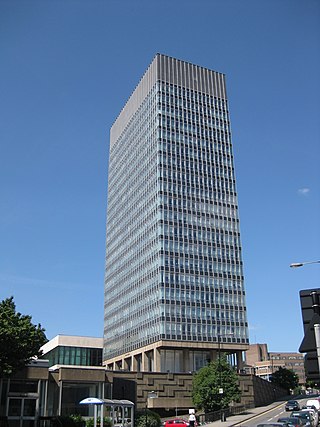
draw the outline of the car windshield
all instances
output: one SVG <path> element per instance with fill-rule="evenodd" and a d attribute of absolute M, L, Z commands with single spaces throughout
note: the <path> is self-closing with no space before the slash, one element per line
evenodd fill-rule
<path fill-rule="evenodd" d="M 295 424 L 299 424 L 301 423 L 301 419 L 300 419 L 296 417 L 289 417 L 287 418 L 281 418 L 277 421 L 282 422 L 283 422 Z"/>

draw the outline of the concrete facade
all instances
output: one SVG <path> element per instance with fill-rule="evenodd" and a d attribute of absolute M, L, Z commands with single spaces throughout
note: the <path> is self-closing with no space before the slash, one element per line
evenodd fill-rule
<path fill-rule="evenodd" d="M 41 352 L 42 350 L 44 356 L 50 352 L 58 347 L 62 347 L 85 348 L 98 348 L 103 349 L 103 338 L 91 337 L 78 336 L 64 335 L 58 335 L 52 339 L 45 344 L 41 348 Z"/>
<path fill-rule="evenodd" d="M 160 360 L 161 350 L 166 349 L 182 350 L 182 359 L 181 366 L 183 372 L 191 372 L 194 370 L 190 363 L 190 354 L 194 351 L 203 352 L 207 355 L 206 362 L 217 359 L 220 352 L 227 353 L 232 360 L 234 366 L 236 366 L 239 372 L 243 366 L 243 360 L 242 351 L 247 350 L 247 345 L 241 346 L 230 343 L 222 343 L 214 344 L 198 342 L 193 342 L 188 345 L 187 349 L 184 343 L 176 341 L 166 342 L 168 341 L 161 341 L 150 345 L 109 360 L 106 366 L 109 370 L 114 370 L 137 371 L 138 365 L 137 359 L 141 359 L 140 372 L 148 372 L 152 371 L 157 372 L 161 372 L 161 364 Z"/>
<path fill-rule="evenodd" d="M 95 367 L 57 366 L 49 368 L 45 365 L 45 361 L 41 361 L 26 368 L 10 379 L 0 379 L 0 415 L 9 418 L 9 426 L 22 427 L 24 421 L 28 421 L 30 427 L 45 427 L 47 420 L 58 415 L 66 416 L 72 414 L 80 414 L 84 416 L 93 417 L 93 408 L 78 404 L 81 400 L 89 397 L 95 397 L 109 399 L 124 399 L 134 402 L 136 411 L 143 411 L 146 407 L 157 412 L 163 417 L 189 413 L 188 409 L 193 407 L 191 398 L 192 382 L 193 374 L 155 373 L 137 372 L 109 371 L 102 367 Z M 279 389 L 268 382 L 251 375 L 239 375 L 239 385 L 242 392 L 241 400 L 238 404 L 242 406 L 251 407 L 267 404 L 284 395 L 285 391 Z M 17 410 L 28 402 L 30 411 L 27 418 Z M 148 398 L 151 392 L 155 392 L 158 398 Z"/>

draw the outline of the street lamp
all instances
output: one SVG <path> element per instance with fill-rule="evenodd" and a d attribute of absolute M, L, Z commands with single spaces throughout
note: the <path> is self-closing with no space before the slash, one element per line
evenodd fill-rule
<path fill-rule="evenodd" d="M 145 415 L 146 427 L 148 427 L 148 413 L 147 415 L 148 409 L 148 399 L 151 399 L 158 398 L 158 393 L 154 391 L 151 391 L 147 393 L 146 408 Z"/>
<path fill-rule="evenodd" d="M 221 349 L 221 338 L 225 338 L 227 337 L 234 336 L 234 333 L 232 332 L 227 333 L 222 335 L 221 334 L 217 334 L 218 344 L 218 360 L 220 366 Z"/>
<path fill-rule="evenodd" d="M 218 359 L 219 379 L 219 385 L 220 405 L 220 417 L 221 421 L 225 421 L 226 420 L 224 411 L 222 409 L 222 396 L 224 392 L 222 385 L 222 379 L 221 360 L 221 338 L 223 338 L 228 336 L 232 336 L 235 335 L 231 332 L 223 335 L 218 334 L 217 336 L 218 340 Z"/>
<path fill-rule="evenodd" d="M 313 264 L 320 263 L 320 260 L 316 261 L 311 261 L 303 262 L 291 263 L 290 266 L 292 268 L 296 268 L 301 267 L 308 264 Z"/>

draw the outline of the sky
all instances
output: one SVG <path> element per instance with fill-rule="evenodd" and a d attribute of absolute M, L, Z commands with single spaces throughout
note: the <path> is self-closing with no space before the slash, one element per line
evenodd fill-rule
<path fill-rule="evenodd" d="M 230 111 L 239 207 L 250 343 L 267 343 L 269 351 L 297 352 L 303 337 L 299 290 L 320 287 L 320 264 L 312 264 L 296 269 L 288 268 L 291 262 L 320 260 L 320 0 L 0 0 L 0 301 L 13 295 L 17 311 L 31 315 L 33 322 L 45 328 L 48 340 L 59 334 L 102 337 L 103 333 L 105 237 L 106 221 L 109 131 L 118 114 L 157 52 L 178 58 L 226 74 Z"/>

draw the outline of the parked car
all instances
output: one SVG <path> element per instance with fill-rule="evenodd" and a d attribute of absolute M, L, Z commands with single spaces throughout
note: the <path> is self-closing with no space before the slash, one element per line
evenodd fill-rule
<path fill-rule="evenodd" d="M 289 400 L 285 405 L 285 410 L 288 411 L 298 411 L 300 410 L 300 406 L 298 402 L 299 401 L 293 400 Z"/>
<path fill-rule="evenodd" d="M 262 423 L 257 425 L 256 427 L 287 427 L 288 425 L 288 424 L 280 422 L 276 422 L 272 423 Z"/>
<path fill-rule="evenodd" d="M 310 414 L 305 411 L 294 411 L 291 413 L 291 417 L 297 417 L 302 419 L 306 427 L 313 427 L 313 420 L 311 414 Z"/>
<path fill-rule="evenodd" d="M 303 408 L 311 409 L 314 410 L 317 414 L 318 411 L 316 407 L 317 406 L 311 405 L 304 405 Z"/>
<path fill-rule="evenodd" d="M 287 426 L 292 427 L 300 427 L 304 426 L 304 424 L 301 418 L 295 417 L 280 417 L 277 421 L 277 422 L 281 422 L 287 424 Z"/>
<path fill-rule="evenodd" d="M 189 427 L 189 423 L 186 421 L 182 419 L 180 419 L 176 418 L 178 419 L 173 419 L 165 421 L 164 426 L 165 427 Z"/>
<path fill-rule="evenodd" d="M 313 425 L 316 426 L 318 425 L 319 419 L 318 411 L 314 408 L 308 407 L 303 406 L 301 410 L 306 412 L 310 413 L 313 419 Z"/>

